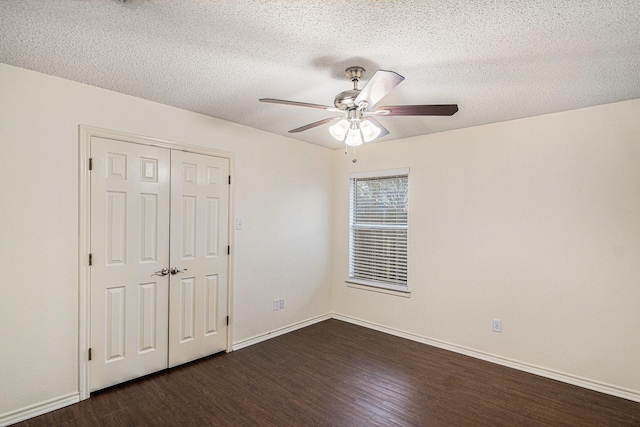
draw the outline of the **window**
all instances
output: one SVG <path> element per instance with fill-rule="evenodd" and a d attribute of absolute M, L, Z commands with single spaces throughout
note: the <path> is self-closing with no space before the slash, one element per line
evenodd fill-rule
<path fill-rule="evenodd" d="M 348 282 L 408 292 L 407 277 L 408 188 L 408 168 L 390 171 L 354 174 L 350 178 L 350 223 L 349 246 L 349 277 Z"/>

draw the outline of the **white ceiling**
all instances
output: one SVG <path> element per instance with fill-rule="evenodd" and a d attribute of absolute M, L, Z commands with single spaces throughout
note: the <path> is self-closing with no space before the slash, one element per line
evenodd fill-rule
<path fill-rule="evenodd" d="M 481 0 L 341 1 L 336 0 L 266 1 L 143 0 L 133 9 L 112 0 L 0 0 L 0 58 L 1 62 L 167 104 L 331 148 L 342 145 L 329 136 L 327 125 L 293 135 L 287 131 L 332 115 L 322 110 L 260 103 L 257 98 L 268 97 L 331 105 L 336 94 L 352 87 L 343 74 L 346 67 L 359 64 L 367 69 L 364 84 L 376 69 L 395 70 L 407 79 L 380 103 L 387 105 L 458 103 L 460 111 L 452 117 L 383 117 L 378 120 L 392 133 L 381 140 L 389 140 L 630 99 L 640 98 L 640 0 Z"/>

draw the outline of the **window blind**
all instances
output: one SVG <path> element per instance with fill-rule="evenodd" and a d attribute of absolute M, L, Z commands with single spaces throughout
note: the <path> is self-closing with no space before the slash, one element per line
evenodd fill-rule
<path fill-rule="evenodd" d="M 390 286 L 394 288 L 407 289 L 407 282 L 408 180 L 408 175 L 351 178 L 349 258 L 349 278 L 365 284 Z"/>

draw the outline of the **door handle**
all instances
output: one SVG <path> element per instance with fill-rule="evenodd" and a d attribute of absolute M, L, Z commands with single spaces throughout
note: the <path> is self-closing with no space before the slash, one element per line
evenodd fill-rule
<path fill-rule="evenodd" d="M 173 275 L 183 272 L 187 271 L 187 269 L 186 268 L 181 270 L 176 267 L 172 267 L 174 268 L 171 268 L 170 273 Z"/>
<path fill-rule="evenodd" d="M 164 268 L 161 270 L 157 271 L 150 276 L 152 276 L 156 275 L 161 276 L 166 276 L 170 272 L 169 268 Z"/>

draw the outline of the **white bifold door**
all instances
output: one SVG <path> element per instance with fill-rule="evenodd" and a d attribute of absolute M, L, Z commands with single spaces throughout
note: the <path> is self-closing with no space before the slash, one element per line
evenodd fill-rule
<path fill-rule="evenodd" d="M 229 159 L 95 137 L 91 141 L 92 170 L 91 175 L 91 335 L 90 390 L 94 391 L 157 371 L 225 350 L 227 341 L 229 183 Z"/>

